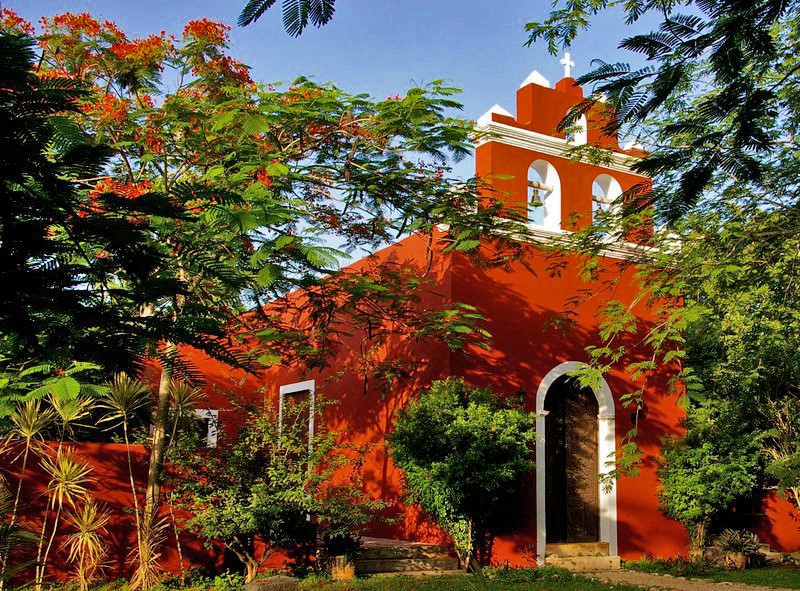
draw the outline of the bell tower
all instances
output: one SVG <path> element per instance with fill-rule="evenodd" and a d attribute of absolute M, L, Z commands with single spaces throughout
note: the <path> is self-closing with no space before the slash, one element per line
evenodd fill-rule
<path fill-rule="evenodd" d="M 568 137 L 557 128 L 570 109 L 584 100 L 584 91 L 570 75 L 574 64 L 568 52 L 561 61 L 566 75 L 552 87 L 549 81 L 535 69 L 524 79 L 516 93 L 516 116 L 497 104 L 478 119 L 477 126 L 482 133 L 476 143 L 476 175 L 490 183 L 496 192 L 492 197 L 502 199 L 508 208 L 525 215 L 534 230 L 540 230 L 543 238 L 548 234 L 572 230 L 590 223 L 599 210 L 607 210 L 617 204 L 624 191 L 649 180 L 631 170 L 630 164 L 645 153 L 633 144 L 620 147 L 617 136 L 604 133 L 603 128 L 613 114 L 601 105 L 594 107 L 578 121 Z M 566 149 L 585 144 L 609 150 L 608 158 L 600 165 L 571 159 Z"/>

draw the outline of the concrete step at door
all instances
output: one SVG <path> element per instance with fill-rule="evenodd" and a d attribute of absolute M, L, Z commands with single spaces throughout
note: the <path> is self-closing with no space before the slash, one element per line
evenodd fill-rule
<path fill-rule="evenodd" d="M 359 554 L 359 559 L 375 560 L 386 559 L 438 558 L 450 556 L 448 547 L 439 545 L 415 544 L 409 544 L 407 545 L 368 547 L 364 547 Z"/>
<path fill-rule="evenodd" d="M 428 574 L 433 572 L 456 571 L 459 566 L 458 558 L 446 556 L 434 558 L 388 558 L 368 559 L 360 558 L 355 560 L 356 572 L 362 574 L 405 573 L 414 574 L 424 572 Z"/>
<path fill-rule="evenodd" d="M 621 560 L 619 556 L 607 556 L 573 556 L 565 557 L 555 556 L 545 557 L 545 565 L 563 568 L 576 572 L 602 571 L 605 570 L 619 570 L 621 567 Z"/>
<path fill-rule="evenodd" d="M 555 543 L 546 545 L 545 556 L 564 557 L 593 556 L 609 556 L 609 544 L 606 542 L 579 542 L 577 543 Z"/>

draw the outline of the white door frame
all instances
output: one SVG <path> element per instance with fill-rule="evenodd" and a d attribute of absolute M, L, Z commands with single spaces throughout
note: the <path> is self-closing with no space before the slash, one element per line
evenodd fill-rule
<path fill-rule="evenodd" d="M 562 376 L 572 373 L 587 365 L 581 362 L 569 361 L 560 364 L 547 373 L 537 390 L 536 399 L 536 444 L 535 448 L 536 462 L 536 514 L 537 536 L 537 564 L 544 565 L 546 542 L 546 435 L 545 425 L 548 412 L 544 410 L 545 399 L 550 388 L 555 381 Z M 601 378 L 600 387 L 592 389 L 598 402 L 598 474 L 608 471 L 605 463 L 612 461 L 615 450 L 615 408 L 612 393 L 606 381 Z M 610 490 L 605 490 L 607 485 L 598 481 L 600 524 L 599 540 L 609 544 L 609 555 L 614 556 L 618 555 L 617 540 L 617 518 L 616 483 L 612 480 Z"/>

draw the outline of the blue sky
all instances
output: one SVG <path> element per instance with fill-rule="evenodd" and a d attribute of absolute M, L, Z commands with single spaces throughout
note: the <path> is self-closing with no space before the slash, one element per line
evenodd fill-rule
<path fill-rule="evenodd" d="M 404 92 L 404 88 L 442 78 L 463 90 L 464 116 L 474 120 L 496 102 L 514 112 L 514 92 L 530 71 L 536 68 L 553 82 L 562 77 L 563 69 L 543 44 L 526 48 L 525 22 L 545 18 L 550 8 L 549 0 L 338 0 L 336 15 L 330 24 L 320 29 L 308 29 L 300 38 L 291 38 L 283 31 L 279 6 L 269 12 L 256 23 L 244 29 L 233 26 L 231 47 L 233 55 L 251 66 L 254 79 L 265 82 L 289 81 L 302 74 L 321 82 L 331 81 L 350 92 L 368 92 L 380 98 Z M 1 2 L 31 20 L 65 11 L 84 12 L 115 21 L 131 36 L 140 36 L 163 30 L 179 33 L 187 21 L 204 16 L 233 25 L 245 0 L 13 0 Z M 609 12 L 598 17 L 590 31 L 579 36 L 571 51 L 577 75 L 587 71 L 593 58 L 609 61 L 631 60 L 632 56 L 617 49 L 620 39 L 634 32 L 626 27 L 619 12 Z M 457 172 L 462 175 L 471 174 L 471 162 L 459 164 Z"/>

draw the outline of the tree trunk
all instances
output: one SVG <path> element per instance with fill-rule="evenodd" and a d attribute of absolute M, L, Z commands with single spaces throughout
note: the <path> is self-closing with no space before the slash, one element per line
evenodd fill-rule
<path fill-rule="evenodd" d="M 155 415 L 153 421 L 153 426 L 145 501 L 141 518 L 141 529 L 146 535 L 139 534 L 139 565 L 134 580 L 133 587 L 148 591 L 156 582 L 153 578 L 156 557 L 159 555 L 155 546 L 158 537 L 155 533 L 157 525 L 161 485 L 166 447 L 166 437 L 169 415 L 170 392 L 171 376 L 167 367 L 162 364 L 162 368 Z M 166 349 L 168 354 L 175 350 L 175 345 L 167 342 Z"/>
<path fill-rule="evenodd" d="M 170 516 L 172 522 L 180 568 L 180 587 L 184 589 L 186 582 L 186 572 L 184 564 L 182 549 L 178 525 L 174 513 L 172 502 L 172 493 L 170 493 L 167 498 L 167 504 Z"/>
<path fill-rule="evenodd" d="M 158 393 L 157 405 L 153 423 L 153 428 L 144 513 L 146 519 L 152 518 L 157 512 L 157 508 L 159 504 L 161 484 L 167 440 L 166 435 L 168 426 L 171 377 L 169 369 L 162 365 L 161 375 Z M 166 347 L 168 352 L 174 351 L 175 345 L 169 342 Z"/>
<path fill-rule="evenodd" d="M 254 558 L 250 558 L 246 563 L 246 568 L 245 583 L 250 583 L 255 579 L 258 574 L 259 568 L 259 562 Z"/>

